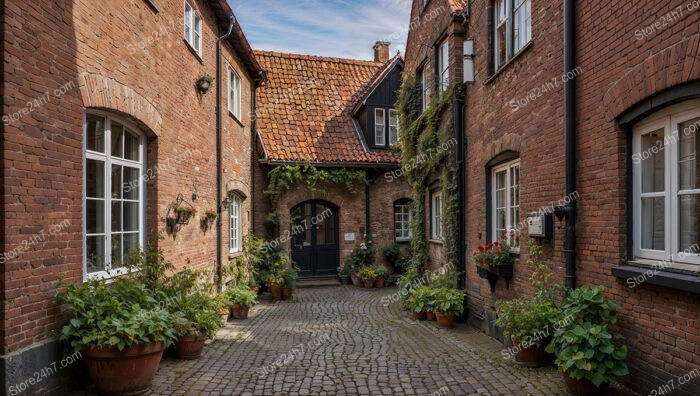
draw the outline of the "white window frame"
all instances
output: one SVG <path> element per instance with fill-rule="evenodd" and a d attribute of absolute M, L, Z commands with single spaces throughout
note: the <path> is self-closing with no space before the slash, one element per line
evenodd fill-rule
<path fill-rule="evenodd" d="M 146 141 L 145 136 L 137 127 L 126 120 L 106 112 L 91 110 L 88 114 L 104 118 L 105 122 L 104 147 L 104 153 L 93 151 L 87 149 L 87 119 L 88 113 L 83 113 L 83 210 L 82 214 L 83 242 L 83 280 L 102 278 L 107 279 L 124 274 L 128 271 L 123 267 L 112 269 L 111 247 L 112 243 L 112 212 L 111 197 L 112 175 L 111 168 L 113 164 L 137 168 L 139 172 L 139 217 L 139 248 L 143 249 L 145 245 L 145 224 L 146 220 L 145 211 L 146 184 L 143 180 L 144 171 L 146 167 Z M 104 163 L 104 233 L 87 234 L 87 160 L 96 160 Z M 139 161 L 135 161 L 111 156 L 111 125 L 113 120 L 120 124 L 127 130 L 139 137 Z M 105 270 L 89 273 L 87 271 L 87 236 L 99 236 L 104 234 L 104 248 L 105 252 L 104 261 Z"/>
<path fill-rule="evenodd" d="M 190 47 L 198 54 L 201 59 L 202 55 L 202 19 L 201 15 L 189 2 L 185 1 L 184 4 L 184 15 L 183 19 L 184 31 L 184 38 Z"/>
<path fill-rule="evenodd" d="M 432 190 L 430 194 L 430 210 L 431 222 L 430 233 L 431 235 L 430 239 L 436 241 L 442 241 L 444 237 L 442 223 L 442 208 L 441 191 L 438 187 L 438 189 Z"/>
<path fill-rule="evenodd" d="M 398 142 L 400 138 L 399 129 L 399 112 L 394 109 L 389 109 L 389 145 L 392 146 Z"/>
<path fill-rule="evenodd" d="M 229 65 L 228 70 L 228 90 L 229 94 L 228 97 L 228 109 L 231 114 L 240 120 L 241 118 L 242 88 L 241 83 L 242 85 L 241 79 L 237 72 Z"/>
<path fill-rule="evenodd" d="M 421 85 L 422 111 L 423 112 L 427 109 L 428 105 L 427 84 L 425 69 L 421 69 L 420 74 Z"/>
<path fill-rule="evenodd" d="M 395 241 L 400 242 L 404 242 L 409 241 L 412 236 L 410 224 L 412 218 L 409 201 L 402 201 L 394 204 L 394 233 Z"/>
<path fill-rule="evenodd" d="M 505 7 L 505 15 L 504 19 L 499 21 L 501 2 L 497 0 L 494 7 L 494 32 L 493 36 L 494 44 L 494 63 L 496 71 L 506 64 L 521 50 L 532 40 L 532 23 L 531 0 L 523 0 L 519 5 L 515 5 L 517 0 L 502 0 Z M 499 61 L 499 53 L 501 49 L 499 46 L 498 35 L 500 27 L 504 27 L 506 32 L 505 49 L 505 59 Z M 525 39 L 516 38 L 515 31 L 524 30 Z M 525 18 L 523 22 L 516 18 L 521 9 L 525 14 Z M 524 27 L 519 25 L 524 22 Z"/>
<path fill-rule="evenodd" d="M 680 190 L 680 172 L 678 163 L 679 159 L 680 141 L 681 134 L 686 132 L 677 131 L 678 124 L 700 117 L 700 100 L 695 100 L 669 107 L 651 116 L 634 126 L 632 143 L 633 153 L 638 153 L 637 161 L 633 155 L 633 211 L 634 215 L 633 244 L 633 251 L 636 259 L 645 259 L 657 261 L 673 259 L 674 263 L 700 265 L 700 253 L 680 251 L 680 206 L 678 202 L 678 195 L 700 194 L 700 189 L 688 190 Z M 659 147 L 663 147 L 657 155 L 664 155 L 664 192 L 650 193 L 642 193 L 642 166 L 644 162 L 652 159 L 641 157 L 641 136 L 663 128 L 665 141 Z M 664 197 L 664 250 L 641 249 L 642 236 L 642 214 L 641 201 L 643 197 Z M 696 131 L 696 139 L 700 137 L 700 131 Z"/>
<path fill-rule="evenodd" d="M 441 94 L 445 92 L 450 83 L 449 60 L 449 42 L 446 38 L 440 45 L 438 51 L 438 58 L 437 71 L 438 69 L 437 88 L 438 94 Z"/>
<path fill-rule="evenodd" d="M 385 110 L 382 108 L 374 108 L 375 124 L 374 132 L 375 140 L 375 146 L 384 146 L 386 143 L 386 131 Z M 378 133 L 378 128 L 381 128 L 381 133 Z M 381 113 L 381 116 L 377 115 Z"/>
<path fill-rule="evenodd" d="M 493 167 L 491 174 L 491 208 L 492 222 L 491 231 L 493 241 L 502 242 L 501 236 L 504 232 L 507 236 L 507 242 L 512 246 L 511 251 L 515 253 L 519 252 L 520 248 L 515 235 L 511 237 L 510 232 L 516 230 L 516 226 L 520 220 L 519 218 L 513 218 L 513 208 L 518 210 L 518 217 L 523 216 L 520 212 L 520 194 L 521 188 L 520 181 L 521 179 L 520 174 L 521 170 L 520 159 L 516 159 L 504 163 L 497 166 Z M 504 207 L 497 207 L 497 193 L 499 190 L 497 187 L 497 173 L 505 172 L 506 176 L 505 193 L 506 198 Z M 505 229 L 499 229 L 497 224 L 498 210 L 506 210 L 506 220 Z M 513 170 L 517 168 L 518 172 L 518 184 L 515 186 L 511 176 Z M 518 204 L 514 204 L 514 189 L 518 196 Z"/>
<path fill-rule="evenodd" d="M 231 202 L 229 206 L 229 232 L 230 230 L 229 239 L 229 252 L 232 254 L 237 253 L 242 251 L 242 219 L 241 215 L 242 211 L 242 199 L 240 195 L 233 193 L 230 194 Z"/>

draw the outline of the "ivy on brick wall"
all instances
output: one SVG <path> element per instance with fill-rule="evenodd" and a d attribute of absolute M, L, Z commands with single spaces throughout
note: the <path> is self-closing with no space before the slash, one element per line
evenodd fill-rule
<path fill-rule="evenodd" d="M 453 102 L 456 97 L 463 95 L 464 87 L 463 83 L 452 83 L 440 97 L 434 97 L 426 110 L 421 113 L 422 88 L 421 81 L 408 77 L 403 80 L 397 103 L 400 115 L 402 168 L 413 190 L 414 196 L 412 208 L 413 214 L 410 226 L 413 236 L 411 240 L 412 264 L 419 272 L 424 271 L 430 259 L 426 231 L 425 197 L 428 191 L 428 179 L 432 176 L 439 176 L 443 201 L 442 216 L 445 244 L 445 259 L 449 262 L 456 263 L 458 259 L 458 192 L 456 163 L 454 146 L 448 150 L 437 150 L 438 147 L 450 147 L 455 136 L 455 127 L 452 115 Z"/>
<path fill-rule="evenodd" d="M 370 182 L 365 171 L 345 168 L 318 168 L 310 164 L 302 165 L 283 165 L 275 167 L 268 173 L 268 184 L 267 189 L 263 192 L 270 198 L 273 210 L 267 217 L 267 226 L 275 229 L 272 233 L 278 233 L 276 229 L 279 224 L 280 215 L 278 207 L 281 196 L 287 191 L 296 183 L 301 182 L 305 182 L 310 191 L 322 191 L 324 186 L 328 184 L 337 184 L 344 185 L 348 192 L 354 193 L 358 184 L 369 184 Z"/>

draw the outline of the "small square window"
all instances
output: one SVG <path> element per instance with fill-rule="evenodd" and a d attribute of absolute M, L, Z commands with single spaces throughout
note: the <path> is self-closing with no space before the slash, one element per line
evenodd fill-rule
<path fill-rule="evenodd" d="M 384 109 L 377 108 L 379 109 L 375 109 L 375 146 L 385 146 L 385 133 L 386 135 L 385 126 L 385 113 Z"/>

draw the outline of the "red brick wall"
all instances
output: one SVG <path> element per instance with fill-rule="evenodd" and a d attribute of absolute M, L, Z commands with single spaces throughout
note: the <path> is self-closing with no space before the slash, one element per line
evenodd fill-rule
<path fill-rule="evenodd" d="M 3 354 L 31 345 L 60 326 L 61 318 L 51 302 L 58 278 L 62 276 L 68 281 L 82 281 L 82 106 L 100 108 L 128 118 L 139 126 L 149 137 L 147 169 L 169 163 L 147 186 L 147 230 L 155 228 L 164 232 L 167 209 L 180 192 L 201 213 L 175 234 L 169 234 L 161 244 L 168 258 L 181 267 L 189 261 L 192 268 L 213 268 L 216 258 L 214 227 L 205 233 L 199 226 L 200 215 L 207 209 L 215 209 L 220 197 L 216 197 L 215 116 L 216 82 L 206 94 L 199 95 L 193 83 L 202 72 L 215 76 L 215 44 L 218 31 L 213 13 L 203 0 L 189 2 L 203 15 L 203 59 L 199 59 L 183 42 L 183 1 L 158 1 L 159 13 L 154 13 L 145 1 L 117 1 L 96 5 L 93 1 L 79 0 L 62 7 L 53 1 L 26 2 L 10 1 L 6 3 L 8 32 L 5 36 L 4 114 L 15 112 L 42 92 L 72 82 L 75 88 L 5 128 L 4 188 L 6 227 L 5 251 L 43 229 L 64 219 L 70 219 L 70 228 L 5 265 Z M 233 186 L 248 196 L 243 208 L 243 230 L 250 223 L 250 141 L 251 81 L 241 63 L 226 44 L 224 49 L 226 59 L 243 79 L 242 121 L 236 121 L 226 112 L 223 117 L 224 183 Z M 223 213 L 224 252 L 228 251 L 228 215 Z M 227 78 L 224 70 L 223 109 L 227 107 Z M 186 159 L 177 163 L 174 158 L 189 151 Z M 193 192 L 199 197 L 192 202 Z"/>

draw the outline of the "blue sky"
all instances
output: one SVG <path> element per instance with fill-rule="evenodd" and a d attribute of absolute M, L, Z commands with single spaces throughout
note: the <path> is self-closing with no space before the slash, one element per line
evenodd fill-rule
<path fill-rule="evenodd" d="M 373 56 L 372 45 L 378 40 L 392 38 L 390 53 L 391 57 L 399 50 L 404 52 L 410 15 L 411 0 L 238 0 L 228 0 L 253 48 L 283 52 L 371 60 Z"/>

